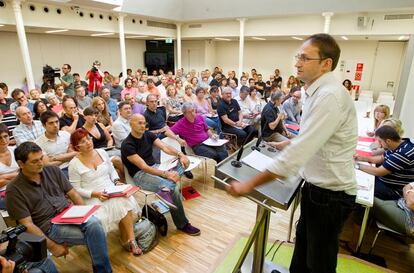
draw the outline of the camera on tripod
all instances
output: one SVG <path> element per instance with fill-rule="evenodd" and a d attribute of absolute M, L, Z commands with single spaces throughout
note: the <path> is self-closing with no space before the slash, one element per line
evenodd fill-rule
<path fill-rule="evenodd" d="M 8 245 L 5 253 L 0 253 L 4 257 L 15 262 L 15 267 L 14 272 L 18 273 L 23 272 L 26 268 L 28 262 L 39 262 L 43 260 L 47 257 L 47 247 L 46 238 L 38 236 L 24 232 L 26 229 L 26 227 L 22 225 L 17 226 L 8 228 L 2 231 L 0 235 L 0 244 L 8 241 Z M 2 269 L 0 264 L 0 271 Z"/>

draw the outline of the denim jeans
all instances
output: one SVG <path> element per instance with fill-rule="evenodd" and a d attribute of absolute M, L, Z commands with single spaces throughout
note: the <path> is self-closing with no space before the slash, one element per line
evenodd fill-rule
<path fill-rule="evenodd" d="M 375 177 L 375 189 L 374 193 L 375 197 L 376 197 L 382 200 L 397 200 L 402 197 L 401 192 L 402 194 L 402 188 L 400 189 L 401 193 L 397 192 L 399 191 L 387 185 L 383 182 L 378 179 L 378 177 Z"/>
<path fill-rule="evenodd" d="M 300 204 L 301 212 L 296 231 L 296 239 L 294 251 L 290 268 L 290 273 L 336 273 L 339 235 L 347 218 L 354 207 L 355 203 L 355 196 L 349 195 L 342 191 L 337 192 L 317 187 L 312 184 L 305 182 L 302 192 L 301 205 Z"/>
<path fill-rule="evenodd" d="M 91 256 L 93 271 L 97 273 L 112 272 L 111 264 L 109 259 L 107 245 L 106 236 L 102 227 L 100 220 L 93 216 L 85 223 L 80 225 L 65 225 L 53 224 L 47 234 L 49 238 L 59 244 L 67 243 L 69 245 L 86 245 Z"/>
<path fill-rule="evenodd" d="M 221 126 L 220 120 L 219 117 L 204 117 L 205 120 L 209 128 L 213 128 L 216 131 L 217 135 L 220 135 L 222 131 Z"/>
<path fill-rule="evenodd" d="M 206 145 L 204 144 L 198 144 L 200 145 L 193 146 L 192 149 L 196 155 L 198 155 L 213 159 L 218 163 L 225 159 L 228 155 L 225 145 L 215 147 Z"/>
<path fill-rule="evenodd" d="M 175 183 L 169 180 L 150 174 L 146 173 L 143 171 L 139 171 L 134 175 L 133 180 L 135 184 L 139 186 L 143 189 L 148 191 L 157 192 L 163 188 L 168 188 L 172 191 L 173 195 L 173 200 L 178 210 L 171 209 L 170 212 L 174 223 L 177 228 L 181 229 L 189 222 L 185 214 L 182 202 L 181 195 L 179 188 Z"/>
<path fill-rule="evenodd" d="M 58 273 L 58 271 L 53 261 L 50 257 L 47 257 L 47 258 L 43 260 L 40 262 L 31 262 L 27 264 L 27 268 L 30 272 L 30 269 L 38 269 L 46 273 Z"/>

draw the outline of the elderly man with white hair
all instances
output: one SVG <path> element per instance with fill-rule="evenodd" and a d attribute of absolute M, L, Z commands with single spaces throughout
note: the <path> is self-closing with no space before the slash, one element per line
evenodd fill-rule
<path fill-rule="evenodd" d="M 24 106 L 20 106 L 16 108 L 16 115 L 20 122 L 20 123 L 13 131 L 13 135 L 16 141 L 17 146 L 24 142 L 29 141 L 34 141 L 43 134 L 45 130 L 40 121 L 34 120 L 32 113 L 28 107 Z"/>

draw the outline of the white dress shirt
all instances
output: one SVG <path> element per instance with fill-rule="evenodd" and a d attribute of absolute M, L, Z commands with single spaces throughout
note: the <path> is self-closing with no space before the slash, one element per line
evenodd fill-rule
<path fill-rule="evenodd" d="M 120 149 L 123 141 L 129 134 L 131 131 L 129 120 L 126 119 L 121 116 L 119 116 L 119 117 L 113 124 L 111 130 L 112 128 L 112 134 L 114 139 L 115 145 L 116 148 Z"/>
<path fill-rule="evenodd" d="M 267 168 L 271 172 L 283 176 L 293 175 L 299 173 L 306 181 L 322 188 L 334 191 L 344 191 L 349 194 L 356 195 L 356 182 L 353 159 L 357 141 L 357 122 L 356 111 L 351 98 L 342 85 L 334 78 L 332 71 L 323 75 L 307 88 L 305 98 L 305 104 L 302 117 L 300 133 L 274 160 Z"/>
<path fill-rule="evenodd" d="M 59 131 L 57 135 L 55 140 L 48 139 L 45 134 L 43 134 L 38 138 L 37 138 L 35 142 L 41 147 L 44 153 L 48 156 L 54 156 L 63 154 L 67 153 L 69 148 L 70 142 L 70 133 L 69 133 L 65 131 Z M 69 160 L 68 162 L 64 162 L 58 167 L 62 169 L 65 168 L 69 166 Z"/>

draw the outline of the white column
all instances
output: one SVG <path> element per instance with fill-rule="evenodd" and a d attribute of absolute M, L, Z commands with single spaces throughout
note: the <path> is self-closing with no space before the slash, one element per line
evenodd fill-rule
<path fill-rule="evenodd" d="M 21 11 L 21 5 L 20 7 L 21 1 L 19 0 L 13 0 L 12 3 L 12 7 L 14 12 L 16 24 L 16 28 L 19 40 L 20 47 L 23 60 L 27 82 L 29 90 L 34 89 L 35 85 L 32 68 L 29 51 L 25 32 L 23 19 Z"/>
<path fill-rule="evenodd" d="M 181 51 L 182 51 L 181 46 L 181 23 L 176 23 L 177 32 L 176 33 L 176 48 L 177 52 L 176 61 L 176 71 L 182 68 Z"/>
<path fill-rule="evenodd" d="M 325 12 L 321 14 L 323 15 L 322 16 L 326 17 L 325 18 L 324 24 L 324 28 L 323 32 L 325 33 L 329 33 L 330 29 L 331 21 L 331 17 L 335 14 L 332 12 Z"/>
<path fill-rule="evenodd" d="M 237 77 L 240 78 L 242 74 L 243 70 L 244 49 L 244 34 L 245 24 L 246 18 L 240 18 L 236 19 L 240 22 L 240 26 L 239 43 L 239 62 L 238 73 Z"/>
<path fill-rule="evenodd" d="M 121 14 L 118 15 L 119 36 L 120 47 L 121 61 L 122 74 L 125 79 L 127 72 L 126 54 L 125 43 L 124 22 L 124 17 L 127 15 L 121 13 Z"/>

